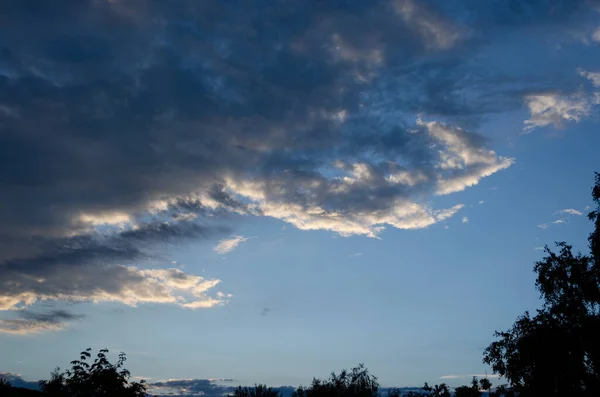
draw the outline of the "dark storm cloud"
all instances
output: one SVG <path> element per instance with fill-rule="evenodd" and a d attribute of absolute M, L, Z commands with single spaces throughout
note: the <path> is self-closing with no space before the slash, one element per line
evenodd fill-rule
<path fill-rule="evenodd" d="M 522 87 L 527 78 L 494 70 L 473 55 L 506 27 L 566 26 L 596 3 L 585 1 L 431 1 L 395 0 L 365 1 L 269 2 L 81 0 L 69 1 L 1 0 L 0 21 L 0 270 L 5 276 L 0 283 L 0 308 L 14 308 L 49 299 L 177 302 L 175 273 L 155 275 L 122 264 L 156 256 L 155 247 L 193 238 L 209 239 L 225 231 L 212 223 L 228 212 L 278 218 L 302 228 L 375 236 L 387 225 L 400 228 L 423 228 L 453 216 L 462 206 L 434 210 L 426 201 L 427 196 L 458 192 L 511 165 L 514 160 L 498 156 L 481 136 L 455 126 L 474 128 L 489 113 L 519 108 L 526 93 L 549 87 L 543 79 Z M 204 301 L 186 302 L 194 307 L 211 306 L 221 301 L 196 292 Z M 187 293 L 207 281 L 185 274 Z M 149 284 L 154 289 L 148 296 L 129 297 L 128 282 L 139 295 Z M 422 121 L 417 117 L 441 119 L 445 124 Z"/>

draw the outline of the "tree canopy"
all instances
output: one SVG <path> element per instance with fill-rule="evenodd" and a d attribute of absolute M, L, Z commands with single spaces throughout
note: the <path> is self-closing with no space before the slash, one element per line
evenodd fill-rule
<path fill-rule="evenodd" d="M 521 397 L 537 396 L 600 397 L 600 344 L 598 340 L 600 333 L 600 174 L 596 173 L 592 195 L 596 208 L 587 215 L 594 224 L 594 229 L 589 238 L 590 254 L 573 253 L 573 247 L 565 242 L 556 242 L 557 252 L 545 247 L 546 256 L 533 267 L 537 275 L 535 284 L 544 303 L 534 316 L 527 312 L 520 316 L 509 330 L 495 333 L 497 339 L 485 349 L 483 361 L 492 366 L 493 370 L 507 379 L 514 392 Z"/>

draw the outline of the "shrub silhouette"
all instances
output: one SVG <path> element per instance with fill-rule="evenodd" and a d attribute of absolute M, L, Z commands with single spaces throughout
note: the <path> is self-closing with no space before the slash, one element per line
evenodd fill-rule
<path fill-rule="evenodd" d="M 349 371 L 343 370 L 338 374 L 332 373 L 329 379 L 324 381 L 317 379 L 313 379 L 312 383 L 308 388 L 300 387 L 294 392 L 293 397 L 375 397 L 379 395 L 379 384 L 376 377 L 370 374 L 363 364 L 359 364 L 358 366 Z"/>
<path fill-rule="evenodd" d="M 90 348 L 80 353 L 80 359 L 71 362 L 72 368 L 64 372 L 57 368 L 51 375 L 50 380 L 40 382 L 40 386 L 44 394 L 56 397 L 98 397 L 102 396 L 121 397 L 141 397 L 146 396 L 146 385 L 144 381 L 138 382 L 130 382 L 130 372 L 123 368 L 126 357 L 125 353 L 120 353 L 116 364 L 111 363 L 107 358 L 108 349 L 103 349 L 99 351 L 93 363 L 87 363 L 91 357 Z"/>

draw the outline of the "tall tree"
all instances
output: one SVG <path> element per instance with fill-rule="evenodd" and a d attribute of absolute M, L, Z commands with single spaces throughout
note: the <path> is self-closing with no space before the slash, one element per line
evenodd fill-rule
<path fill-rule="evenodd" d="M 534 317 L 527 312 L 517 319 L 510 330 L 494 334 L 499 339 L 488 346 L 484 353 L 484 362 L 492 366 L 493 370 L 507 379 L 513 390 L 521 397 L 537 396 L 552 397 L 600 397 L 600 344 L 597 339 L 600 334 L 600 174 L 596 173 L 592 196 L 597 208 L 588 215 L 595 227 L 589 238 L 590 255 L 574 254 L 572 246 L 564 242 L 556 243 L 558 252 L 545 248 L 546 257 L 535 264 L 534 270 L 537 274 L 536 287 L 545 303 Z"/>

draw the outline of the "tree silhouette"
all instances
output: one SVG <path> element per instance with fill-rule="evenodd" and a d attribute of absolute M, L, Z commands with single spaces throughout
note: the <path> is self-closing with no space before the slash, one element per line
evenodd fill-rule
<path fill-rule="evenodd" d="M 379 384 L 376 377 L 370 374 L 363 364 L 361 364 L 349 371 L 343 370 L 337 375 L 333 372 L 328 380 L 323 381 L 318 379 L 313 379 L 311 386 L 306 388 L 300 387 L 293 393 L 293 397 L 377 397 L 379 394 Z"/>
<path fill-rule="evenodd" d="M 228 395 L 231 397 L 282 397 L 278 390 L 275 389 L 262 384 L 260 384 L 253 387 L 246 387 L 238 386 L 234 391 L 233 395 Z"/>
<path fill-rule="evenodd" d="M 537 274 L 536 286 L 545 303 L 534 317 L 527 312 L 516 320 L 515 324 L 507 331 L 494 333 L 498 340 L 489 345 L 485 351 L 483 361 L 492 366 L 493 370 L 508 380 L 513 390 L 521 397 L 538 396 L 551 397 L 555 396 L 584 397 L 600 396 L 600 344 L 597 339 L 600 334 L 600 174 L 596 173 L 592 196 L 597 208 L 588 215 L 596 227 L 589 237 L 590 255 L 574 254 L 571 246 L 564 242 L 557 243 L 558 254 L 545 247 L 546 257 L 535 264 L 534 270 Z"/>
<path fill-rule="evenodd" d="M 486 390 L 488 391 L 488 395 L 491 391 L 492 384 L 491 381 L 487 378 L 483 378 L 479 380 L 479 382 L 481 389 Z"/>
<path fill-rule="evenodd" d="M 481 392 L 479 390 L 479 383 L 477 377 L 473 377 L 471 384 L 471 386 L 461 386 L 456 388 L 454 393 L 455 397 L 479 397 L 481 396 Z"/>
<path fill-rule="evenodd" d="M 12 386 L 10 381 L 6 380 L 8 379 L 0 378 L 0 395 L 2 395 L 1 393 L 6 390 L 8 390 Z"/>
<path fill-rule="evenodd" d="M 80 359 L 71 362 L 71 369 L 61 373 L 59 368 L 52 372 L 50 380 L 40 382 L 40 386 L 44 394 L 56 397 L 98 397 L 102 396 L 121 397 L 141 397 L 146 396 L 146 386 L 144 381 L 138 382 L 130 382 L 130 372 L 122 367 L 126 359 L 125 353 L 120 353 L 116 364 L 111 363 L 106 356 L 109 350 L 103 349 L 99 351 L 93 363 L 89 364 L 87 360 L 91 358 L 90 348 L 80 353 Z"/>
<path fill-rule="evenodd" d="M 501 385 L 497 387 L 495 391 L 489 393 L 489 397 L 517 397 L 517 396 L 514 390 L 510 388 L 505 385 Z"/>
<path fill-rule="evenodd" d="M 435 385 L 432 387 L 426 382 L 420 392 L 413 391 L 409 391 L 409 392 L 403 395 L 403 397 L 451 397 L 450 388 L 444 383 L 439 385 Z M 399 394 L 393 397 L 401 396 Z"/>

